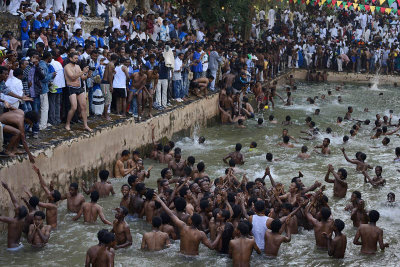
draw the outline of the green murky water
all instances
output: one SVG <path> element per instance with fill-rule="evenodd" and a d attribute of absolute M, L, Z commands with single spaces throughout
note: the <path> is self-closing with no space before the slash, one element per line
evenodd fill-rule
<path fill-rule="evenodd" d="M 399 88 L 381 87 L 373 89 L 357 85 L 346 85 L 342 92 L 334 92 L 335 84 L 299 84 L 297 91 L 293 93 L 295 105 L 285 108 L 279 101 L 275 111 L 269 110 L 255 117 L 263 116 L 265 120 L 273 113 L 280 123 L 271 126 L 266 122 L 262 128 L 256 127 L 256 120 L 246 121 L 247 129 L 238 129 L 230 125 L 218 126 L 197 130 L 194 138 L 184 138 L 176 141 L 176 146 L 181 147 L 185 158 L 190 155 L 195 156 L 196 162 L 203 160 L 206 165 L 206 172 L 213 178 L 222 175 L 226 166 L 222 163 L 222 157 L 234 149 L 234 145 L 238 142 L 242 143 L 246 161 L 243 167 L 250 179 L 261 177 L 266 166 L 265 153 L 270 152 L 279 160 L 270 165 L 274 179 L 284 184 L 287 191 L 291 179 L 300 169 L 305 176 L 302 181 L 308 186 L 317 179 L 322 182 L 329 164 L 333 164 L 336 169 L 343 167 L 348 170 L 349 191 L 346 198 L 339 200 L 332 197 L 332 184 L 327 185 L 327 194 L 334 218 L 340 218 L 346 222 L 345 232 L 348 238 L 348 244 L 345 259 L 341 260 L 330 259 L 325 251 L 318 250 L 315 246 L 313 231 L 301 231 L 299 235 L 293 236 L 290 244 L 282 244 L 279 257 L 273 260 L 254 254 L 250 263 L 254 266 L 285 266 L 289 265 L 314 266 L 398 266 L 399 258 L 399 238 L 400 208 L 390 208 L 385 205 L 387 193 L 391 191 L 398 195 L 399 175 L 400 163 L 393 164 L 394 148 L 400 146 L 399 137 L 391 136 L 391 142 L 388 147 L 382 147 L 380 140 L 370 140 L 375 114 L 388 115 L 390 109 L 394 109 L 394 121 L 398 120 L 400 112 L 398 104 L 399 96 Z M 16 253 L 6 253 L 6 233 L 0 234 L 0 266 L 84 266 L 86 249 L 97 243 L 96 234 L 98 230 L 105 227 L 99 222 L 93 225 L 87 225 L 80 222 L 72 222 L 73 215 L 66 212 L 66 203 L 61 203 L 59 210 L 59 228 L 52 234 L 48 246 L 41 250 L 33 250 L 24 239 L 25 249 Z M 198 258 L 186 257 L 179 254 L 179 241 L 174 243 L 171 247 L 161 252 L 149 253 L 139 251 L 142 234 L 151 228 L 142 221 L 129 222 L 133 238 L 133 247 L 116 251 L 115 266 L 188 266 L 230 266 L 232 261 L 225 255 L 221 255 L 202 246 Z M 352 227 L 350 216 L 344 209 L 353 190 L 361 191 L 368 209 L 376 209 L 382 214 L 378 225 L 384 229 L 384 241 L 390 243 L 390 247 L 383 253 L 379 252 L 374 256 L 364 256 L 359 253 L 360 247 L 352 244 L 356 229 Z M 356 172 L 354 166 L 345 161 L 340 150 L 343 135 L 348 133 L 354 123 L 345 123 L 340 126 L 335 124 L 337 116 L 344 116 L 348 105 L 354 106 L 353 118 L 371 120 L 372 124 L 361 129 L 359 134 L 345 145 L 349 157 L 353 157 L 357 151 L 362 151 L 368 155 L 367 161 L 374 166 L 379 165 L 383 166 L 383 176 L 387 181 L 386 186 L 380 190 L 364 184 L 362 174 Z M 297 138 L 302 135 L 299 130 L 305 130 L 304 119 L 310 115 L 323 132 L 328 126 L 333 128 L 334 135 L 322 134 L 314 141 L 298 141 L 292 149 L 280 148 L 276 144 L 281 141 L 280 135 L 284 127 L 280 124 L 287 114 L 292 117 L 293 125 L 288 126 L 289 134 Z M 330 137 L 332 154 L 327 158 L 313 153 L 311 159 L 303 161 L 296 157 L 304 143 L 311 151 L 313 146 L 321 144 L 324 137 Z M 112 184 L 117 192 L 117 196 L 99 200 L 99 204 L 104 207 L 107 219 L 111 220 L 114 216 L 112 209 L 118 206 L 121 197 L 120 188 L 127 181 L 112 179 Z M 155 187 L 155 182 L 164 166 L 146 159 L 145 166 L 154 165 L 151 177 L 147 182 L 148 186 Z M 328 89 L 333 90 L 333 95 L 324 101 L 317 100 L 315 105 L 306 104 L 306 97 L 326 94 Z M 204 145 L 199 145 L 194 139 L 203 134 L 207 140 Z M 257 151 L 249 152 L 248 146 L 253 140 L 258 143 Z M 320 116 L 312 116 L 316 108 L 321 108 Z M 337 102 L 337 95 L 342 95 L 342 104 Z M 369 107 L 369 113 L 364 113 L 364 107 Z"/>

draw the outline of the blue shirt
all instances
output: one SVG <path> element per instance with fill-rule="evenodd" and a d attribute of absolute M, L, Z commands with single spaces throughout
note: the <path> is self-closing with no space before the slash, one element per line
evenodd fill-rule
<path fill-rule="evenodd" d="M 77 40 L 78 44 L 82 46 L 83 48 L 85 45 L 85 43 L 83 38 L 81 37 L 75 36 L 73 37 Z"/>
<path fill-rule="evenodd" d="M 35 20 L 33 24 L 33 29 L 34 31 L 38 30 L 42 27 L 42 23 L 40 21 L 36 20 Z"/>
<path fill-rule="evenodd" d="M 158 66 L 158 62 L 156 61 L 154 61 L 153 65 L 149 62 L 151 61 L 147 61 L 145 64 L 150 70 L 154 70 L 152 69 L 156 66 Z"/>
<path fill-rule="evenodd" d="M 199 63 L 197 65 L 193 65 L 191 69 L 192 69 L 192 72 L 202 72 L 203 70 L 202 64 L 200 59 L 201 55 L 199 52 L 195 51 L 193 55 L 193 61 L 198 60 L 199 60 Z"/>
<path fill-rule="evenodd" d="M 27 40 L 29 39 L 29 35 L 28 35 L 30 28 L 26 20 L 22 20 L 21 25 L 21 40 Z M 25 33 L 23 29 L 24 28 L 27 27 L 27 31 Z"/>

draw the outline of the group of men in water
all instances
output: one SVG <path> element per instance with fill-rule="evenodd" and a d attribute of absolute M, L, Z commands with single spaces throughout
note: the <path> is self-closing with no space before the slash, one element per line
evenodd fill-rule
<path fill-rule="evenodd" d="M 291 180 L 286 191 L 284 184 L 275 181 L 268 166 L 263 176 L 252 181 L 246 177 L 238 166 L 246 164 L 241 143 L 236 144 L 235 150 L 224 157 L 223 161 L 228 165 L 223 176 L 211 180 L 202 161 L 197 163 L 192 155 L 183 160 L 181 149 L 171 141 L 164 145 L 155 142 L 150 158 L 165 166 L 157 183 L 157 189 L 148 188 L 144 182 L 150 177 L 152 167 L 145 168 L 139 152 L 124 150 L 114 166 L 114 177 L 128 180 L 120 189 L 122 194 L 120 206 L 115 209 L 115 218 L 112 222 L 106 219 L 98 199 L 116 195 L 112 184 L 108 182 L 109 172 L 105 170 L 99 172 L 100 181 L 87 188 L 85 184 L 81 186 L 84 193 L 90 196 L 90 202 L 86 202 L 84 196 L 78 192 L 78 183 L 71 183 L 67 194 L 63 195 L 52 184 L 46 185 L 39 168 L 32 166 L 49 201 L 42 202 L 27 190 L 23 205 L 19 203 L 6 183 L 1 183 L 9 194 L 15 209 L 14 217 L 0 216 L 0 221 L 8 223 L 8 250 L 15 251 L 22 248 L 21 237 L 24 233 L 32 247 L 44 247 L 48 242 L 52 231 L 57 228 L 58 201 L 66 199 L 68 211 L 77 214 L 72 220 L 79 220 L 82 215 L 85 223 L 96 223 L 98 216 L 104 224 L 112 226 L 112 230 L 100 230 L 97 235 L 99 243 L 89 248 L 86 255 L 86 266 L 113 266 L 115 250 L 131 247 L 133 241 L 128 222 L 142 218 L 153 227 L 153 231 L 143 234 L 141 250 L 156 251 L 169 247 L 171 240 L 180 240 L 180 253 L 187 255 L 198 255 L 200 243 L 221 253 L 229 254 L 233 259 L 233 266 L 249 266 L 253 250 L 271 257 L 278 256 L 281 243 L 291 242 L 292 236 L 298 234 L 300 228 L 315 231 L 315 244 L 336 259 L 345 257 L 347 238 L 343 231 L 345 224 L 341 219 L 335 219 L 331 211 L 328 198 L 324 193 L 326 186 L 317 181 L 308 187 L 303 184 L 301 172 Z M 390 245 L 383 242 L 383 230 L 376 225 L 381 215 L 375 210 L 366 211 L 360 191 L 353 191 L 349 203 L 345 208 L 357 230 L 352 243 L 361 246 L 361 253 L 372 254 L 379 248 L 383 250 Z M 355 159 L 350 159 L 342 147 L 344 158 L 363 174 L 366 182 L 375 187 L 384 186 L 386 181 L 382 177 L 382 166 L 375 166 L 375 176 L 371 178 L 367 171 L 373 167 L 366 162 L 366 154 L 358 152 Z M 333 184 L 333 197 L 345 199 L 348 189 L 347 172 L 343 167 L 337 170 L 328 164 L 324 182 Z M 242 110 L 252 108 L 248 101 L 237 92 L 234 99 L 222 89 L 220 101 L 221 115 L 232 119 L 232 114 L 241 114 Z M 271 88 L 261 87 L 268 97 L 259 98 L 260 91 L 252 87 L 259 106 L 266 105 L 276 96 L 275 82 Z M 305 140 L 314 140 L 318 130 L 309 116 L 305 121 L 307 128 Z M 381 120 L 377 114 L 374 129 L 386 128 L 385 133 L 371 137 L 376 139 L 388 133 L 387 128 L 393 126 L 388 118 Z M 317 154 L 330 155 L 329 138 L 325 138 L 320 146 L 315 147 Z M 281 147 L 293 148 L 288 130 L 283 129 Z M 298 157 L 306 161 L 311 156 L 304 145 Z M 289 77 L 288 92 L 295 92 L 295 86 Z M 358 121 L 352 128 L 356 135 L 362 123 Z M 266 153 L 267 164 L 274 161 L 272 153 Z M 352 110 L 350 106 L 344 120 L 351 120 Z M 291 124 L 289 115 L 282 124 L 285 128 Z M 400 161 L 400 148 L 395 148 L 396 161 Z M 388 201 L 393 203 L 396 196 L 389 192 Z M 198 143 L 205 145 L 205 138 L 200 136 Z M 250 149 L 257 148 L 256 142 L 251 142 Z M 269 122 L 276 125 L 276 120 L 272 117 Z M 254 116 L 253 112 L 247 112 L 249 117 Z M 155 127 L 151 127 L 153 139 Z M 400 130 L 398 126 L 391 134 Z M 338 118 L 338 123 L 342 123 L 343 119 Z"/>

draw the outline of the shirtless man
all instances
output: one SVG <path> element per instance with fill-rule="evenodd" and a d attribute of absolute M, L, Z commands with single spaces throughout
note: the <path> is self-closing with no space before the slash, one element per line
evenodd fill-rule
<path fill-rule="evenodd" d="M 135 185 L 135 188 L 136 192 L 131 198 L 130 207 L 129 211 L 133 213 L 131 216 L 133 218 L 138 218 L 143 216 L 144 201 L 143 196 L 146 192 L 146 188 L 144 183 L 139 183 Z"/>
<path fill-rule="evenodd" d="M 115 72 L 115 65 L 118 59 L 118 57 L 116 54 L 112 54 L 109 62 L 106 66 L 103 77 L 103 79 L 100 86 L 104 97 L 104 104 L 103 117 L 107 120 L 112 120 L 109 116 L 108 111 L 110 105 L 112 101 L 113 83 Z"/>
<path fill-rule="evenodd" d="M 124 207 L 120 207 L 115 210 L 117 211 L 116 212 L 115 219 L 113 223 L 113 227 L 112 232 L 115 233 L 116 242 L 117 242 L 115 249 L 126 248 L 132 245 L 132 238 L 130 230 L 129 225 L 126 223 L 125 218 L 128 213 L 128 209 Z"/>
<path fill-rule="evenodd" d="M 329 208 L 325 207 L 324 206 L 321 210 L 322 219 L 323 220 L 319 221 L 313 217 L 313 216 L 309 211 L 311 206 L 308 206 L 305 211 L 306 213 L 306 217 L 308 221 L 312 226 L 313 224 L 315 237 L 317 247 L 323 248 L 326 249 L 328 248 L 328 242 L 326 238 L 321 234 L 325 232 L 328 236 L 332 234 L 333 230 L 333 221 L 329 219 L 331 215 L 331 212 Z"/>
<path fill-rule="evenodd" d="M 307 146 L 303 145 L 305 146 L 302 146 L 301 151 L 302 152 L 298 154 L 298 158 L 305 160 L 305 159 L 309 159 L 311 156 L 311 155 L 307 153 L 308 149 Z"/>
<path fill-rule="evenodd" d="M 93 223 L 97 221 L 97 220 L 98 215 L 104 224 L 113 225 L 112 223 L 107 220 L 106 219 L 103 213 L 102 207 L 98 204 L 97 203 L 97 202 L 99 198 L 99 194 L 96 190 L 90 193 L 91 202 L 85 202 L 78 213 L 72 220 L 76 221 L 80 218 L 83 213 L 84 217 L 84 222 L 89 223 Z"/>
<path fill-rule="evenodd" d="M 128 161 L 130 157 L 130 153 L 128 150 L 124 150 L 121 154 L 121 156 L 116 162 L 114 170 L 115 178 L 120 178 L 124 177 L 133 171 L 134 167 L 133 167 L 126 169 L 124 167 L 124 162 L 126 162 Z"/>
<path fill-rule="evenodd" d="M 50 191 L 43 179 L 39 169 L 35 166 L 33 164 L 33 168 L 36 173 L 37 173 L 41 186 L 45 192 L 49 201 L 48 203 L 39 202 L 38 206 L 42 208 L 46 208 L 46 221 L 47 225 L 50 225 L 54 230 L 57 226 L 57 221 L 58 207 L 57 202 L 61 199 L 61 195 L 59 191 L 57 190 Z"/>
<path fill-rule="evenodd" d="M 0 221 L 8 224 L 7 247 L 7 251 L 17 251 L 24 247 L 20 241 L 21 236 L 25 221 L 25 217 L 27 216 L 28 212 L 25 206 L 19 206 L 19 205 L 14 195 L 5 182 L 2 182 L 2 185 L 9 194 L 14 207 L 15 214 L 13 218 L 12 217 L 0 216 Z"/>
<path fill-rule="evenodd" d="M 333 257 L 334 258 L 344 258 L 345 253 L 347 244 L 347 239 L 346 235 L 342 233 L 343 228 L 344 229 L 345 225 L 343 221 L 337 218 L 334 222 L 333 230 L 335 234 L 335 238 L 333 238 L 333 240 L 331 235 L 327 235 L 324 231 L 322 234 L 327 240 L 328 248 L 328 255 Z"/>
<path fill-rule="evenodd" d="M 150 96 L 150 92 L 148 91 L 146 87 L 147 77 L 146 70 L 147 72 L 147 68 L 144 64 L 140 68 L 139 72 L 134 73 L 133 75 L 132 84 L 132 88 L 129 93 L 128 98 L 128 103 L 132 103 L 131 102 L 135 95 L 137 98 L 137 104 L 139 119 L 140 120 L 146 103 L 146 99 Z"/>
<path fill-rule="evenodd" d="M 170 150 L 171 150 L 170 146 L 166 145 L 163 148 L 163 153 L 159 155 L 159 158 L 158 159 L 159 163 L 163 163 L 168 164 L 172 159 L 173 158 L 171 154 L 170 155 Z"/>
<path fill-rule="evenodd" d="M 387 181 L 383 178 L 382 177 L 382 167 L 380 166 L 376 166 L 375 168 L 375 172 L 376 176 L 373 176 L 375 177 L 371 179 L 369 175 L 368 175 L 366 171 L 363 171 L 362 174 L 364 175 L 364 179 L 365 183 L 370 183 L 371 185 L 375 187 L 384 186 L 386 182 Z"/>
<path fill-rule="evenodd" d="M 99 244 L 89 248 L 86 254 L 85 267 L 110 267 L 114 266 L 114 257 L 115 253 L 113 248 L 111 248 L 112 244 L 115 239 L 114 234 L 104 229 L 99 231 L 97 235 L 99 242 Z"/>
<path fill-rule="evenodd" d="M 199 246 L 201 242 L 210 249 L 215 249 L 221 237 L 222 232 L 219 228 L 218 235 L 215 240 L 211 243 L 203 231 L 198 230 L 198 227 L 201 227 L 202 222 L 202 218 L 199 214 L 195 213 L 188 219 L 188 224 L 180 220 L 165 204 L 156 194 L 156 199 L 161 205 L 164 210 L 170 217 L 175 226 L 179 229 L 180 233 L 180 251 L 182 254 L 196 256 L 199 252 Z"/>
<path fill-rule="evenodd" d="M 361 199 L 357 201 L 357 205 L 352 209 L 351 216 L 351 220 L 353 221 L 353 225 L 354 227 L 358 227 L 362 224 L 367 224 L 368 222 L 368 215 L 366 210 L 365 209 L 365 204 L 364 200 Z"/>
<path fill-rule="evenodd" d="M 239 237 L 235 239 L 230 240 L 229 245 L 229 255 L 233 260 L 233 267 L 243 267 L 250 266 L 250 261 L 253 250 L 254 250 L 259 254 L 261 254 L 261 250 L 260 250 L 255 242 L 254 238 L 250 238 L 249 235 L 250 232 L 249 227 L 245 222 L 239 222 L 238 227 L 234 230 Z"/>
<path fill-rule="evenodd" d="M 350 160 L 347 156 L 345 152 L 345 148 L 343 148 L 341 149 L 345 158 L 347 162 L 358 165 L 356 167 L 357 172 L 358 171 L 365 171 L 368 169 L 372 169 L 372 166 L 371 166 L 365 162 L 366 156 L 364 153 L 360 153 L 360 156 L 356 159 Z"/>
<path fill-rule="evenodd" d="M 232 152 L 228 154 L 228 155 L 223 158 L 224 163 L 228 163 L 227 160 L 228 159 L 230 158 L 234 160 L 235 162 L 235 164 L 243 165 L 244 163 L 244 155 L 240 152 L 242 148 L 242 145 L 239 143 L 237 143 L 235 147 L 235 152 Z"/>
<path fill-rule="evenodd" d="M 124 207 L 129 210 L 129 204 L 131 199 L 130 186 L 127 184 L 125 184 L 121 186 L 121 190 L 122 198 L 120 203 L 120 207 Z"/>
<path fill-rule="evenodd" d="M 160 215 L 160 216 L 162 220 L 162 224 L 160 227 L 160 231 L 167 233 L 172 240 L 177 240 L 178 238 L 175 232 L 175 231 L 174 227 L 169 223 L 171 223 L 171 219 L 163 210 Z"/>
<path fill-rule="evenodd" d="M 325 155 L 329 155 L 331 152 L 330 147 L 329 149 L 330 139 L 328 138 L 324 138 L 322 145 L 318 146 L 315 146 L 315 148 L 321 148 L 321 152 L 319 152 L 315 150 L 314 151 L 321 154 Z"/>
<path fill-rule="evenodd" d="M 146 89 L 148 86 L 148 90 L 147 90 L 149 94 L 146 97 L 147 103 L 149 103 L 149 117 L 151 118 L 153 117 L 151 113 L 152 112 L 154 93 L 155 95 L 155 88 L 157 87 L 159 76 L 159 66 L 155 66 L 154 65 L 153 70 L 148 70 L 147 72 Z"/>
<path fill-rule="evenodd" d="M 290 229 L 287 233 L 287 237 L 280 234 L 280 230 L 282 226 L 282 222 L 278 219 L 274 219 L 271 224 L 271 230 L 267 230 L 265 233 L 265 246 L 264 251 L 267 256 L 275 257 L 278 256 L 279 249 L 282 243 L 284 242 L 286 243 L 291 241 L 291 236 Z"/>
<path fill-rule="evenodd" d="M 79 193 L 78 192 L 78 184 L 76 183 L 71 183 L 69 187 L 69 193 L 68 193 L 64 196 L 62 196 L 61 200 L 67 199 L 67 207 L 68 211 L 75 213 L 78 213 L 82 205 L 85 201 L 85 199 L 83 195 Z"/>
<path fill-rule="evenodd" d="M 29 229 L 28 238 L 28 242 L 33 246 L 31 247 L 41 248 L 45 246 L 47 244 L 50 237 L 51 227 L 50 225 L 46 225 L 46 227 L 43 223 L 44 218 L 45 220 L 45 214 L 41 211 L 36 211 L 34 214 L 33 220 L 33 224 L 30 225 Z"/>
<path fill-rule="evenodd" d="M 334 185 L 333 192 L 335 197 L 343 198 L 346 197 L 347 190 L 348 186 L 347 182 L 345 181 L 347 177 L 347 172 L 344 168 L 339 169 L 337 173 L 334 170 L 333 166 L 330 163 L 328 166 L 328 171 L 325 177 L 325 181 L 328 183 L 333 183 Z M 334 179 L 330 179 L 329 177 L 331 173 L 334 177 Z"/>
<path fill-rule="evenodd" d="M 17 153 L 21 153 L 21 151 L 17 150 L 17 147 L 21 141 L 31 163 L 35 163 L 34 158 L 30 151 L 27 143 L 25 137 L 25 123 L 31 126 L 39 121 L 39 117 L 37 112 L 30 111 L 25 114 L 22 110 L 12 110 L 1 114 L 0 121 L 3 125 L 3 132 L 7 133 L 12 135 L 11 139 L 4 152 L 6 154 L 13 157 Z"/>
<path fill-rule="evenodd" d="M 153 217 L 152 220 L 152 224 L 153 228 L 152 231 L 144 234 L 142 239 L 141 248 L 142 250 L 153 251 L 159 251 L 164 249 L 165 248 L 170 246 L 170 243 L 169 236 L 167 233 L 160 231 L 160 227 L 162 223 L 162 221 L 160 217 Z"/>
<path fill-rule="evenodd" d="M 100 197 L 108 197 L 110 194 L 115 195 L 115 193 L 112 185 L 108 182 L 107 181 L 109 174 L 110 173 L 106 170 L 102 170 L 99 172 L 100 182 L 95 182 L 89 190 L 86 189 L 86 186 L 82 185 L 82 190 L 88 195 L 93 192 L 96 191 L 98 192 Z"/>
<path fill-rule="evenodd" d="M 293 144 L 289 142 L 290 138 L 289 136 L 284 136 L 283 138 L 283 142 L 278 143 L 279 146 L 284 147 L 290 148 L 294 148 L 294 145 Z"/>
<path fill-rule="evenodd" d="M 207 97 L 207 90 L 209 83 L 211 83 L 214 79 L 214 77 L 210 75 L 206 77 L 202 77 L 195 80 L 191 81 L 190 86 L 190 88 L 196 96 L 200 97 L 200 94 L 203 92 L 204 97 Z"/>
<path fill-rule="evenodd" d="M 233 115 L 233 117 L 231 113 L 226 111 L 222 108 L 219 106 L 220 113 L 221 117 L 221 123 L 224 124 L 226 123 L 229 124 L 237 123 L 239 120 L 243 120 L 242 121 L 246 120 L 246 117 L 242 115 L 241 115 L 237 112 L 236 111 Z"/>
<path fill-rule="evenodd" d="M 174 159 L 169 162 L 168 164 L 168 168 L 172 170 L 174 176 L 180 177 L 184 176 L 184 173 L 185 161 L 181 159 L 181 153 L 174 152 Z"/>
<path fill-rule="evenodd" d="M 383 250 L 389 246 L 389 244 L 383 242 L 383 230 L 375 225 L 378 220 L 380 216 L 379 212 L 375 210 L 371 210 L 369 213 L 369 224 L 362 224 L 358 229 L 353 241 L 354 245 L 361 245 L 361 253 L 366 254 L 375 254 L 377 250 L 377 243 L 379 243 L 380 249 Z M 359 240 L 361 237 L 361 243 Z"/>

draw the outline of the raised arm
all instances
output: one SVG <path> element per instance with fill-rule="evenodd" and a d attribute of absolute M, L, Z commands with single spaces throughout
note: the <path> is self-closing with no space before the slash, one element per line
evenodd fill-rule
<path fill-rule="evenodd" d="M 305 214 L 308 221 L 308 222 L 314 226 L 318 223 L 318 220 L 314 218 L 312 214 L 309 211 L 309 210 L 311 206 L 312 205 L 308 206 L 305 210 L 305 213 L 307 214 Z"/>
<path fill-rule="evenodd" d="M 159 197 L 156 193 L 155 195 L 155 200 L 159 202 L 166 213 L 170 216 L 172 221 L 175 225 L 177 227 L 180 229 L 181 229 L 187 225 L 177 217 L 166 205 Z"/>
<path fill-rule="evenodd" d="M 336 182 L 337 182 L 343 186 L 347 185 L 347 182 L 346 181 L 341 179 L 337 173 L 338 172 L 335 172 L 332 168 L 331 172 L 334 177 Z"/>
<path fill-rule="evenodd" d="M 356 164 L 358 163 L 358 160 L 353 160 L 349 159 L 345 152 L 345 149 L 343 148 L 340 150 L 342 151 L 344 156 L 347 162 L 348 160 L 349 163 Z"/>
<path fill-rule="evenodd" d="M 328 170 L 325 176 L 325 182 L 330 183 L 334 183 L 334 180 L 329 178 L 331 171 L 331 167 L 333 166 L 329 164 L 328 166 Z"/>
<path fill-rule="evenodd" d="M 41 186 L 44 190 L 47 196 L 51 196 L 51 193 L 49 189 L 43 179 L 40 171 L 34 164 L 32 167 L 35 172 L 37 173 Z"/>
<path fill-rule="evenodd" d="M 16 210 L 19 206 L 18 201 L 16 199 L 13 193 L 10 189 L 7 183 L 3 182 L 1 182 L 3 187 L 6 189 L 9 194 L 14 207 Z"/>

